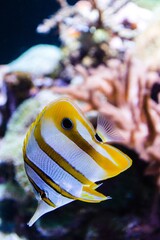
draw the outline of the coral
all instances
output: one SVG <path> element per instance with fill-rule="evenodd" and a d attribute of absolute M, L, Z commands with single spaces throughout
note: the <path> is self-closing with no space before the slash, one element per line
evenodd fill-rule
<path fill-rule="evenodd" d="M 13 72 L 17 71 L 26 72 L 37 76 L 49 74 L 56 70 L 59 64 L 59 62 L 62 58 L 62 54 L 61 49 L 55 46 L 47 44 L 38 44 L 40 45 L 35 45 L 30 48 L 15 60 L 8 64 L 8 71 Z"/>
<path fill-rule="evenodd" d="M 73 65 L 79 62 L 87 67 L 92 66 L 96 66 L 101 63 L 105 63 L 110 58 L 118 56 L 122 58 L 125 51 L 133 45 L 132 39 L 146 26 L 146 19 L 148 20 L 152 13 L 148 10 L 138 8 L 136 5 L 127 0 L 115 1 L 101 1 L 97 0 L 85 1 L 78 1 L 75 5 L 71 6 L 64 0 L 59 1 L 61 7 L 59 11 L 48 19 L 44 19 L 46 20 L 36 28 L 39 33 L 47 33 L 54 27 L 58 26 L 60 39 L 61 39 L 64 53 L 66 57 L 62 62 L 67 65 L 71 62 Z M 128 12 L 133 12 L 134 14 L 128 15 Z"/>
<path fill-rule="evenodd" d="M 1 133 L 0 135 L 3 135 L 5 131 L 7 123 L 10 117 L 17 107 L 21 103 L 31 95 L 31 89 L 33 88 L 33 84 L 31 75 L 23 72 L 12 72 L 5 74 L 2 79 L 2 85 L 0 88 L 1 99 L 0 104 L 0 112 L 2 116 L 0 123 L 0 127 Z"/>
<path fill-rule="evenodd" d="M 0 238 L 6 240 L 12 240 L 10 239 L 15 240 L 26 240 L 26 238 L 20 238 L 17 234 L 13 233 L 9 234 L 0 233 Z"/>
<path fill-rule="evenodd" d="M 143 32 L 138 36 L 137 37 L 135 43 L 135 49 L 134 53 L 136 57 L 142 60 L 150 69 L 155 70 L 160 69 L 160 45 L 160 36 L 159 32 L 160 22 L 160 8 L 159 8 L 154 12 L 154 16 L 152 20 L 148 25 L 144 32 Z"/>

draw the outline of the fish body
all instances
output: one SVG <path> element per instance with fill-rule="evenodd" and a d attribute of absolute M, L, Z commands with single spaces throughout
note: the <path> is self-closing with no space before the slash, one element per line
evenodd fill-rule
<path fill-rule="evenodd" d="M 89 121 L 85 117 L 77 106 L 68 98 L 62 98 L 53 102 L 46 106 L 31 125 L 25 137 L 23 148 L 24 163 L 27 176 L 39 198 L 38 208 L 28 224 L 30 226 L 42 215 L 57 208 L 76 200 L 95 203 L 103 201 L 110 198 L 95 190 L 100 186 L 95 183 L 98 181 L 104 180 L 117 175 L 131 166 L 132 160 L 126 155 L 116 148 L 106 143 L 116 136 L 115 132 L 112 130 L 112 126 L 108 123 L 104 117 L 99 117 L 96 132 Z"/>

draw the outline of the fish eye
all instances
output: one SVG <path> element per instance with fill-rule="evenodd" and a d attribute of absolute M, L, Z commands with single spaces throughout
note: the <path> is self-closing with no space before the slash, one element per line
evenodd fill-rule
<path fill-rule="evenodd" d="M 95 136 L 96 140 L 99 142 L 103 142 L 100 136 L 96 133 Z"/>
<path fill-rule="evenodd" d="M 72 121 L 68 118 L 64 118 L 61 123 L 61 125 L 64 129 L 68 130 L 72 129 L 73 125 Z"/>

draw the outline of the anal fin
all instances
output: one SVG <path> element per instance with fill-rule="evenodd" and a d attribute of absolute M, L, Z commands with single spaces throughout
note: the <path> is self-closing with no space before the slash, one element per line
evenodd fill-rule
<path fill-rule="evenodd" d="M 96 203 L 107 200 L 107 199 L 111 199 L 111 197 L 107 196 L 107 197 L 101 193 L 100 193 L 93 188 L 85 186 L 83 186 L 81 197 L 76 200 L 80 200 L 86 202 Z"/>

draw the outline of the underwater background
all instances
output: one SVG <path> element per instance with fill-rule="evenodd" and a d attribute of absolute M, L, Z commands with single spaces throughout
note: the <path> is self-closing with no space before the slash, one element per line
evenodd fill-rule
<path fill-rule="evenodd" d="M 59 45 L 60 43 L 58 39 L 58 32 L 55 30 L 51 33 L 44 35 L 37 34 L 35 30 L 37 26 L 45 17 L 53 14 L 59 7 L 57 1 L 49 0 L 32 0 L 26 1 L 28 0 L 19 1 L 21 0 L 16 0 L 13 2 L 9 1 L 11 0 L 7 0 L 1 3 L 0 16 L 0 21 L 1 25 L 0 32 L 1 39 L 0 44 L 0 64 L 5 64 L 16 58 L 30 47 L 37 44 L 42 43 Z M 77 0 L 70 0 L 69 3 L 74 4 Z"/>
<path fill-rule="evenodd" d="M 1 4 L 0 13 L 0 34 L 1 38 L 0 43 L 0 239 L 9 240 L 43 240 L 129 240 L 160 240 L 160 203 L 159 199 L 160 181 L 160 54 L 160 14 L 160 1 L 156 0 L 131 1 L 123 0 L 118 1 L 110 0 L 71 1 L 59 0 L 32 1 L 20 0 L 11 1 L 7 0 Z M 114 123 L 124 138 L 124 142 L 114 145 L 130 156 L 133 160 L 133 166 L 125 172 L 111 179 L 106 180 L 99 189 L 102 193 L 111 196 L 112 200 L 107 201 L 97 204 L 84 203 L 77 201 L 47 214 L 38 220 L 34 226 L 30 228 L 26 225 L 38 205 L 26 176 L 23 165 L 22 150 L 23 141 L 28 128 L 45 105 L 59 97 L 67 95 L 74 100 L 95 127 L 98 112 L 102 113 Z"/>

